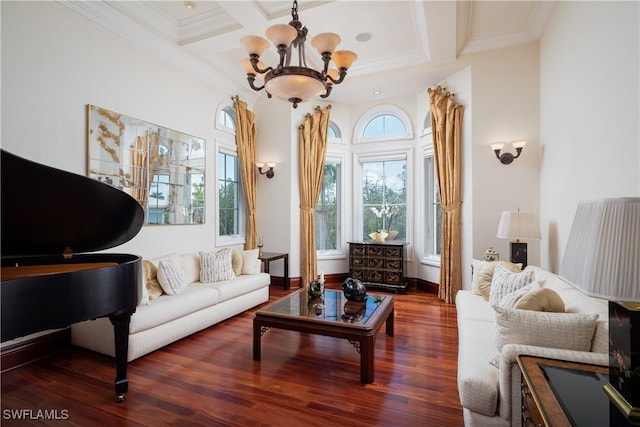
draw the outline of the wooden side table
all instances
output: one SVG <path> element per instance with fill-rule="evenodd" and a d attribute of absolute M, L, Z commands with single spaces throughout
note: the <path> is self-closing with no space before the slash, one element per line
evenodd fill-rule
<path fill-rule="evenodd" d="M 269 273 L 270 262 L 277 260 L 282 259 L 284 264 L 284 280 L 283 289 L 287 290 L 290 289 L 290 281 L 288 269 L 288 253 L 282 253 L 262 252 L 258 258 L 262 261 L 264 270 L 265 273 Z"/>
<path fill-rule="evenodd" d="M 522 374 L 522 426 L 584 427 L 631 426 L 627 419 L 613 404 L 603 390 L 603 385 L 608 383 L 608 367 L 523 355 L 516 358 Z"/>

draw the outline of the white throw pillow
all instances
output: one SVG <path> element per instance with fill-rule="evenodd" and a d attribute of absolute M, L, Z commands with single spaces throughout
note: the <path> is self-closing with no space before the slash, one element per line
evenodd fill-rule
<path fill-rule="evenodd" d="M 245 250 L 242 252 L 243 258 L 242 274 L 250 275 L 260 273 L 261 266 L 261 262 L 258 258 L 259 250 L 257 249 L 250 250 Z"/>
<path fill-rule="evenodd" d="M 505 344 L 520 344 L 580 351 L 590 351 L 598 314 L 572 313 L 556 313 L 514 309 L 495 307 L 496 313 L 496 347 L 499 353 Z"/>
<path fill-rule="evenodd" d="M 233 279 L 234 275 L 232 264 L 232 253 L 230 249 L 226 248 L 216 252 L 200 252 L 200 263 L 201 267 L 200 272 L 200 281 L 203 283 L 207 283 Z"/>
<path fill-rule="evenodd" d="M 485 266 L 487 262 L 480 260 L 472 259 L 472 266 L 471 264 L 472 271 L 472 293 L 476 295 L 481 295 L 479 287 L 479 279 L 481 270 Z"/>
<path fill-rule="evenodd" d="M 179 262 L 167 259 L 160 259 L 158 266 L 157 278 L 164 292 L 169 295 L 178 295 L 186 289 L 188 284 L 184 270 Z"/>
<path fill-rule="evenodd" d="M 519 289 L 504 296 L 498 305 L 504 308 L 514 308 L 516 304 L 522 297 L 535 290 L 540 289 L 540 285 L 537 281 L 533 281 Z"/>
<path fill-rule="evenodd" d="M 521 288 L 534 281 L 535 275 L 533 271 L 523 271 L 518 273 L 514 273 L 507 268 L 500 264 L 496 264 L 491 283 L 491 288 L 489 296 L 489 302 L 491 306 L 498 306 L 503 298 L 507 295 Z"/>

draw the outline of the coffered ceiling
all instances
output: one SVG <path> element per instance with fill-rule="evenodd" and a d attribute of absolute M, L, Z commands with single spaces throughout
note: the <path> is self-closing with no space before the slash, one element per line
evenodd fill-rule
<path fill-rule="evenodd" d="M 457 70 L 456 59 L 466 54 L 531 42 L 538 40 L 555 6 L 555 2 L 542 0 L 526 1 L 470 1 L 338 0 L 334 1 L 298 0 L 299 18 L 308 29 L 310 37 L 321 32 L 336 32 L 343 39 L 338 48 L 355 51 L 359 56 L 343 83 L 335 87 L 330 99 L 334 102 L 353 103 L 413 94 L 442 80 Z M 193 8 L 187 8 L 184 1 L 104 1 L 60 2 L 85 16 L 176 64 L 186 72 L 195 75 L 224 91 L 251 96 L 254 92 L 247 88 L 246 75 L 238 63 L 247 56 L 239 42 L 240 37 L 249 34 L 263 35 L 266 28 L 277 23 L 289 23 L 292 2 L 263 0 L 211 1 L 193 0 Z M 320 66 L 320 56 L 309 46 L 306 51 L 309 65 Z M 265 63 L 274 65 L 276 56 L 274 48 L 262 57 Z M 381 91 L 381 95 L 374 95 L 373 91 Z"/>

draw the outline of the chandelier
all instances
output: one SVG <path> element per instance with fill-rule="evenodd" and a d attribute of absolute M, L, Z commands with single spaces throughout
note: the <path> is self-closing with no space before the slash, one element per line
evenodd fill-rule
<path fill-rule="evenodd" d="M 265 35 L 276 47 L 279 57 L 279 63 L 276 67 L 267 66 L 259 59 L 269 46 L 269 41 L 262 37 L 253 35 L 243 36 L 240 41 L 250 57 L 241 62 L 246 72 L 249 85 L 253 90 L 258 91 L 265 89 L 269 98 L 273 96 L 292 103 L 293 108 L 297 108 L 298 104 L 316 96 L 327 98 L 330 94 L 334 85 L 342 83 L 350 67 L 357 57 L 354 52 L 346 50 L 334 51 L 341 39 L 336 33 L 321 33 L 311 39 L 311 45 L 320 53 L 324 65 L 321 71 L 307 67 L 305 53 L 305 44 L 308 31 L 298 18 L 298 0 L 294 0 L 291 11 L 292 19 L 288 24 L 275 24 L 266 30 Z M 256 78 L 261 81 L 262 86 L 255 86 Z M 331 60 L 336 68 L 329 68 Z"/>

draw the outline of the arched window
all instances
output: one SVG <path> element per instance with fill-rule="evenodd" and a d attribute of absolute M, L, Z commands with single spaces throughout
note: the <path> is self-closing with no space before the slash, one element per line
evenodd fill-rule
<path fill-rule="evenodd" d="M 403 110 L 396 106 L 392 105 L 382 105 L 373 108 L 362 115 L 358 121 L 355 128 L 354 143 L 377 142 L 406 139 L 412 139 L 413 135 L 411 121 L 408 115 Z"/>
<path fill-rule="evenodd" d="M 329 121 L 328 129 L 327 134 L 328 141 L 334 143 L 342 143 L 342 133 L 340 128 L 335 122 L 331 121 Z"/>
<path fill-rule="evenodd" d="M 234 106 L 229 104 L 224 103 L 219 106 L 216 116 L 215 127 L 220 130 L 233 134 L 235 134 L 236 126 L 236 116 Z"/>

